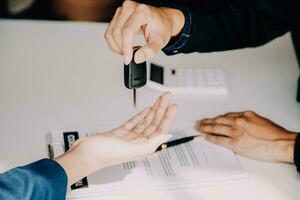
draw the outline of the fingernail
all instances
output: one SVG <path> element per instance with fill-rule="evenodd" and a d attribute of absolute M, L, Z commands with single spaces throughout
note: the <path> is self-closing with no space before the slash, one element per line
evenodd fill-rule
<path fill-rule="evenodd" d="M 196 126 L 198 130 L 204 125 L 200 122 L 197 122 L 196 125 Z"/>
<path fill-rule="evenodd" d="M 123 57 L 125 65 L 128 65 L 131 61 L 131 57 L 127 55 L 124 55 Z"/>
<path fill-rule="evenodd" d="M 194 129 L 197 130 L 199 129 L 199 123 L 197 121 L 194 126 Z"/>
<path fill-rule="evenodd" d="M 139 52 L 137 54 L 136 52 L 134 59 L 137 64 L 144 62 L 145 62 L 145 57 L 143 53 Z"/>
<path fill-rule="evenodd" d="M 167 95 L 171 96 L 173 94 L 169 91 L 167 91 L 163 94 L 166 95 Z"/>

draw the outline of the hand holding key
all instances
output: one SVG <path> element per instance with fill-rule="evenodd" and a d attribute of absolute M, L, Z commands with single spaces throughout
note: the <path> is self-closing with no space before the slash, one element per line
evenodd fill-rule
<path fill-rule="evenodd" d="M 159 8 L 134 2 L 135 1 L 126 0 L 121 7 L 117 9 L 113 18 L 105 34 L 106 41 L 111 49 L 117 53 L 123 55 L 124 63 L 129 64 L 133 57 L 133 47 L 134 39 L 138 34 L 142 34 L 147 44 L 138 50 L 134 57 L 135 63 L 141 63 L 152 57 L 168 43 L 171 38 L 179 34 L 184 25 L 184 15 L 180 10 L 169 8 Z"/>

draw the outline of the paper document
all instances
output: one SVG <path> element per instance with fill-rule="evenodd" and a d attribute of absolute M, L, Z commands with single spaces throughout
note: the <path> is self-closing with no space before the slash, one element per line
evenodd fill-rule
<path fill-rule="evenodd" d="M 69 198 L 74 197 L 90 195 L 97 195 L 101 196 L 136 192 L 171 189 L 179 189 L 203 186 L 204 185 L 221 184 L 235 182 L 247 181 L 248 177 L 234 154 L 228 150 L 210 143 L 200 138 L 190 142 L 163 150 L 148 157 L 142 160 L 135 161 L 124 163 L 103 169 L 87 177 L 88 183 L 88 187 L 69 192 Z M 174 137 L 170 140 L 197 134 L 193 129 L 182 126 L 176 126 L 171 131 Z M 52 134 L 52 142 L 57 144 L 61 143 L 64 144 L 63 131 L 54 131 Z M 93 132 L 83 131 L 78 131 L 80 137 L 88 136 L 93 134 Z"/>

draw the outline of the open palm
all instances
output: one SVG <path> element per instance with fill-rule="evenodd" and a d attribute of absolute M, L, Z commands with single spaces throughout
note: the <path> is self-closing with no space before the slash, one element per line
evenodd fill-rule
<path fill-rule="evenodd" d="M 81 145 L 83 150 L 93 154 L 95 159 L 105 163 L 106 166 L 140 158 L 151 154 L 163 143 L 170 139 L 172 135 L 168 134 L 169 129 L 177 110 L 177 105 L 173 104 L 170 104 L 170 100 L 171 94 L 168 92 L 160 96 L 152 107 L 147 108 L 138 114 L 136 115 L 119 127 L 107 132 L 98 134 L 87 139 Z"/>

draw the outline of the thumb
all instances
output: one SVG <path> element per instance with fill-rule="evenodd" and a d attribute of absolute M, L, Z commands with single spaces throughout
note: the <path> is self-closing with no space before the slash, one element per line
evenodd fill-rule
<path fill-rule="evenodd" d="M 159 135 L 158 135 L 152 138 L 150 138 L 149 145 L 152 147 L 150 147 L 153 153 L 160 145 L 162 145 L 164 143 L 165 143 L 172 138 L 172 135 L 170 134 L 161 134 Z"/>
<path fill-rule="evenodd" d="M 157 37 L 153 38 L 152 39 L 148 41 L 146 45 L 142 47 L 135 53 L 134 60 L 136 63 L 140 63 L 144 62 L 149 59 L 155 56 L 165 45 L 162 38 L 164 37 L 162 35 L 161 37 Z"/>
<path fill-rule="evenodd" d="M 164 143 L 166 143 L 168 140 L 172 138 L 172 135 L 170 134 L 162 134 L 155 136 L 149 139 L 147 143 L 139 143 L 139 151 L 136 153 L 138 154 L 137 157 L 133 158 L 136 160 L 141 159 L 154 153 L 158 147 Z"/>

